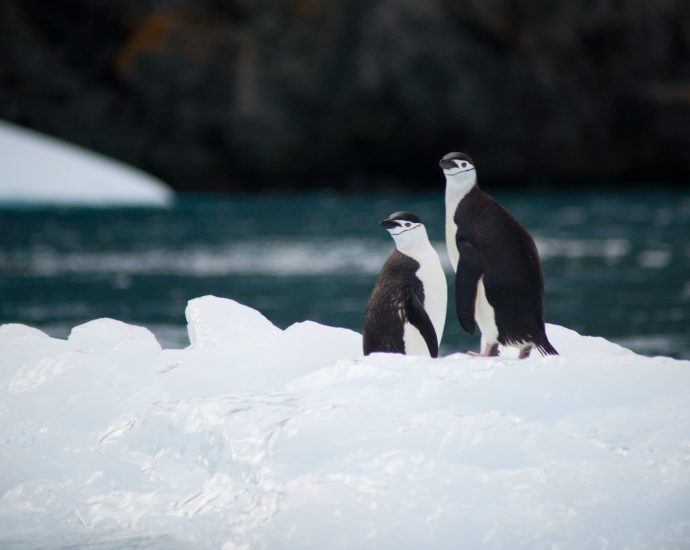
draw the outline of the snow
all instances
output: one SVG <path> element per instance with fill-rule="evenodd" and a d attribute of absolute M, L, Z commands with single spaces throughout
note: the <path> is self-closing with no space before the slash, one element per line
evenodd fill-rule
<path fill-rule="evenodd" d="M 561 357 L 476 358 L 460 353 L 437 359 L 380 354 L 362 358 L 360 334 L 304 321 L 281 331 L 258 312 L 233 301 L 209 296 L 192 300 L 186 309 L 190 347 L 163 350 L 147 329 L 104 318 L 75 327 L 67 340 L 54 339 L 31 327 L 14 324 L 0 326 L 0 548 L 314 548 L 665 548 L 686 547 L 690 530 L 690 362 L 640 356 L 600 338 L 582 336 L 563 327 L 548 325 L 548 335 Z"/>
<path fill-rule="evenodd" d="M 173 201 L 173 192 L 168 186 L 159 180 L 132 167 L 79 147 L 0 120 L 0 203 L 19 204 L 66 204 L 96 206 L 134 205 L 141 206 L 167 206 Z"/>

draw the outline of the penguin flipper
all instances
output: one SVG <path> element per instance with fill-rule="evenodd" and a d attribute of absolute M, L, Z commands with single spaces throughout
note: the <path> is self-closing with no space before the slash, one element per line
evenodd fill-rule
<path fill-rule="evenodd" d="M 457 243 L 460 259 L 456 270 L 455 287 L 456 310 L 459 321 L 464 330 L 471 334 L 476 331 L 475 308 L 478 283 L 484 271 L 482 259 L 478 250 L 470 241 L 457 239 Z"/>
<path fill-rule="evenodd" d="M 406 307 L 407 318 L 412 325 L 417 328 L 424 339 L 429 351 L 431 357 L 436 358 L 438 355 L 438 339 L 433 324 L 419 299 L 414 292 L 410 292 L 407 300 Z"/>

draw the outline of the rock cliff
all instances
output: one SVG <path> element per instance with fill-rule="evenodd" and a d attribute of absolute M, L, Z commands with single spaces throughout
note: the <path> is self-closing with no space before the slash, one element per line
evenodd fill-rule
<path fill-rule="evenodd" d="M 475 157 L 485 181 L 527 184 L 563 184 L 575 182 L 686 181 L 690 179 L 690 3 L 684 0 L 643 1 L 449 0 L 67 0 L 57 3 L 34 0 L 4 0 L 0 5 L 0 117 L 79 143 L 146 169 L 181 189 L 233 189 L 290 188 L 322 184 L 355 189 L 372 184 L 441 185 L 436 160 L 448 150 L 466 150 Z"/>

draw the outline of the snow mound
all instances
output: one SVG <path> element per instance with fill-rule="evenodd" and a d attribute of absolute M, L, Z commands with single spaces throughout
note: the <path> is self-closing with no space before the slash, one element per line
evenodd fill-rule
<path fill-rule="evenodd" d="M 0 120 L 0 203 L 41 204 L 67 204 L 97 206 L 132 205 L 149 206 L 167 206 L 173 201 L 173 193 L 167 185 L 153 177 L 125 164 L 65 142 Z"/>
<path fill-rule="evenodd" d="M 474 358 L 460 353 L 437 359 L 380 354 L 362 358 L 360 334 L 304 321 L 281 331 L 258 312 L 232 301 L 208 296 L 190 301 L 186 313 L 191 346 L 181 350 L 162 350 L 149 330 L 102 318 L 74 328 L 67 341 L 51 338 L 30 326 L 0 326 L 0 434 L 0 547 L 5 548 L 335 548 L 486 548 L 683 547 L 690 538 L 690 362 L 640 356 L 600 338 L 584 337 L 562 327 L 548 325 L 549 338 L 563 355 L 519 361 L 511 358 Z"/>

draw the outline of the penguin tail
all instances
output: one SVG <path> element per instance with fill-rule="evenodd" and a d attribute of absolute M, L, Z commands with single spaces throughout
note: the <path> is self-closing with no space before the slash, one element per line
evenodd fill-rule
<path fill-rule="evenodd" d="M 542 356 L 551 355 L 559 355 L 558 351 L 554 348 L 545 336 L 541 342 L 537 343 L 535 341 L 535 346 L 541 354 Z"/>

